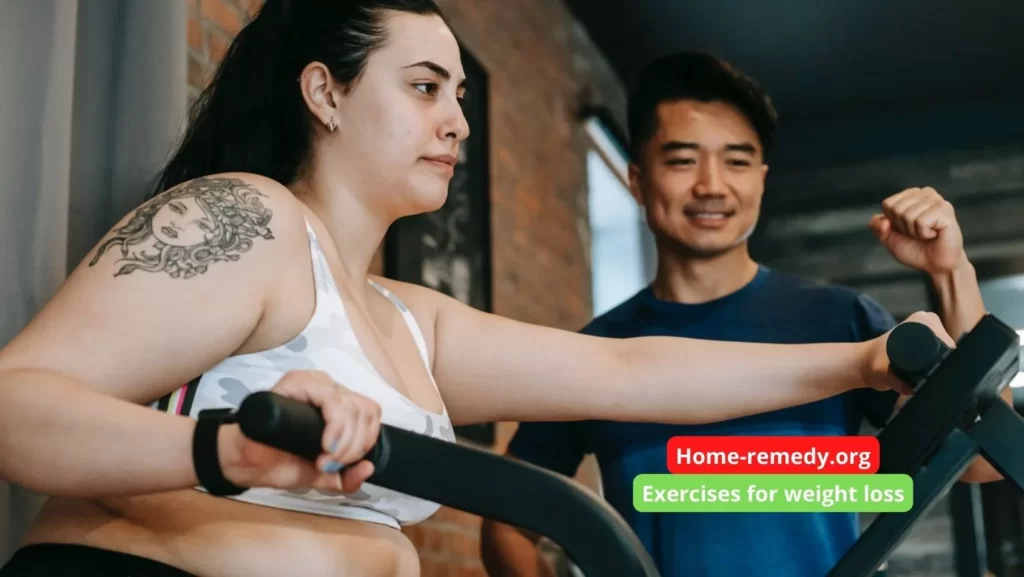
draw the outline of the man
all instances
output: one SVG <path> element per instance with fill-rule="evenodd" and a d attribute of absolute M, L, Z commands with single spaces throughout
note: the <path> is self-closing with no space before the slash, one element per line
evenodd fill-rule
<path fill-rule="evenodd" d="M 747 243 L 758 219 L 767 169 L 765 158 L 775 139 L 775 111 L 755 83 L 708 55 L 687 53 L 662 58 L 648 68 L 629 102 L 629 128 L 633 159 L 629 184 L 657 241 L 658 271 L 651 285 L 589 324 L 583 332 L 615 338 L 662 334 L 707 339 L 785 343 L 864 341 L 890 330 L 897 322 L 875 300 L 842 287 L 820 285 L 776 272 L 752 260 Z M 893 414 L 898 400 L 894 394 L 860 391 L 807 405 L 706 426 L 675 426 L 639 423 L 586 422 L 522 424 L 509 445 L 509 455 L 572 477 L 585 454 L 597 455 L 605 499 L 626 519 L 666 577 L 823 577 L 860 534 L 855 513 L 649 514 L 635 512 L 632 502 L 632 480 L 641 473 L 667 473 L 665 454 L 668 438 L 678 435 L 856 435 L 865 418 L 878 427 Z M 951 206 L 930 188 L 905 190 L 886 199 L 869 226 L 900 263 L 929 274 L 941 299 L 943 322 L 954 339 L 973 327 L 985 311 Z M 492 577 L 553 575 L 535 546 L 536 536 L 485 520 L 481 538 L 484 561 Z M 999 478 L 990 465 L 979 459 L 964 478 L 976 481 Z"/>

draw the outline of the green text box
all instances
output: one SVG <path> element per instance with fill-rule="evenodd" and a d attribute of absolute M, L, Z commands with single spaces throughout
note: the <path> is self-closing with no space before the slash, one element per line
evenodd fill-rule
<path fill-rule="evenodd" d="M 634 478 L 633 497 L 635 510 L 643 512 L 907 512 L 913 506 L 913 481 L 908 475 L 892 474 L 862 475 L 858 474 L 840 475 L 777 474 L 755 475 L 704 475 L 648 474 Z"/>

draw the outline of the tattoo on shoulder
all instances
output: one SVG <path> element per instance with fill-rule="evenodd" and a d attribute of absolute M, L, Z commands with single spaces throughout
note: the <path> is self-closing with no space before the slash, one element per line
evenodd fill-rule
<path fill-rule="evenodd" d="M 118 246 L 120 256 L 118 263 L 122 264 L 114 276 L 128 275 L 136 271 L 167 274 L 171 277 L 187 279 L 206 272 L 211 263 L 236 261 L 252 248 L 254 238 L 274 239 L 269 225 L 273 212 L 260 201 L 267 196 L 238 178 L 198 178 L 164 192 L 140 207 L 126 224 L 112 231 L 112 237 L 100 244 L 89 266 L 94 266 L 108 250 Z"/>

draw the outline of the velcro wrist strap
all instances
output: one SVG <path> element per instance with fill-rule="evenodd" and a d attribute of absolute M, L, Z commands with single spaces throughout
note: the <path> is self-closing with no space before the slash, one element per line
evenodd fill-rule
<path fill-rule="evenodd" d="M 201 486 L 212 495 L 219 496 L 232 496 L 244 493 L 247 489 L 234 484 L 224 477 L 219 460 L 218 447 L 218 433 L 222 424 L 233 422 L 233 412 L 229 409 L 212 409 L 200 411 L 194 432 L 192 447 L 192 455 L 195 472 Z"/>

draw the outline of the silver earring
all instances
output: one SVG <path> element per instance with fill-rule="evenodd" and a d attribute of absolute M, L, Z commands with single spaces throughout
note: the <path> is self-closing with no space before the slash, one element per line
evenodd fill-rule
<path fill-rule="evenodd" d="M 329 131 L 333 133 L 336 128 L 336 124 L 334 118 L 333 120 L 333 116 L 329 121 L 328 126 Z"/>

